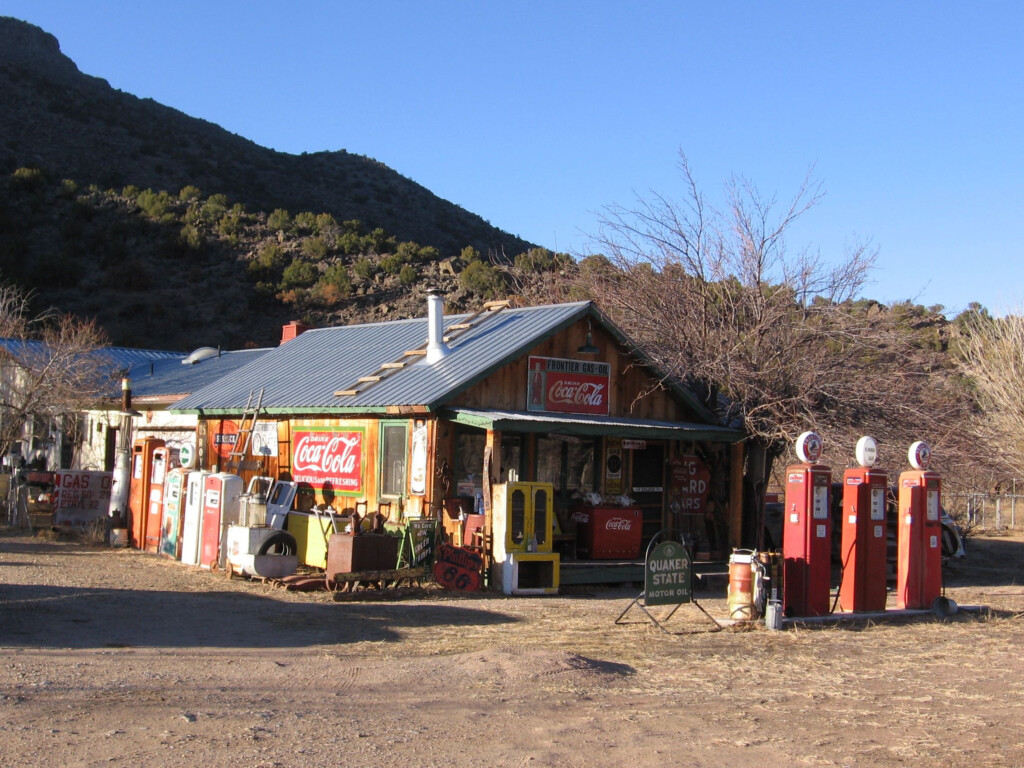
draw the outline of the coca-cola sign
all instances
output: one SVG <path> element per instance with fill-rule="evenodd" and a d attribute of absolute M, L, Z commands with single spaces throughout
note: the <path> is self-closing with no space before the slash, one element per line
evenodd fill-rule
<path fill-rule="evenodd" d="M 330 489 L 336 493 L 357 494 L 362 492 L 364 430 L 349 428 L 310 428 L 293 432 L 292 476 L 295 482 L 308 484 L 317 490 Z"/>
<path fill-rule="evenodd" d="M 610 368 L 609 363 L 530 356 L 527 393 L 529 411 L 538 411 L 607 415 L 609 411 L 608 394 L 609 390 Z"/>
<path fill-rule="evenodd" d="M 630 519 L 622 517 L 612 517 L 607 520 L 605 524 L 605 529 L 609 531 L 614 531 L 629 532 L 632 528 L 632 522 Z"/>

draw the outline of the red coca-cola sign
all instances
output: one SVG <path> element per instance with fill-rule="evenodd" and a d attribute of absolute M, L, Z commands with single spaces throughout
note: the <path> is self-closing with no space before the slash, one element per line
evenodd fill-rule
<path fill-rule="evenodd" d="M 530 356 L 527 392 L 528 398 L 528 411 L 541 411 L 603 415 L 609 414 L 608 394 L 609 390 L 610 368 L 609 363 L 588 361 Z"/>
<path fill-rule="evenodd" d="M 320 491 L 326 486 L 335 492 L 357 494 L 362 492 L 364 430 L 349 428 L 311 428 L 293 432 L 292 474 L 295 482 L 307 484 Z"/>

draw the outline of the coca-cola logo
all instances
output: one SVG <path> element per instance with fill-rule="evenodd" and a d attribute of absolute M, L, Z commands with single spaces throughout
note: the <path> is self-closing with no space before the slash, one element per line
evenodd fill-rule
<path fill-rule="evenodd" d="M 362 467 L 361 462 L 363 433 L 359 431 L 319 431 L 315 432 L 299 432 L 295 434 L 293 462 L 293 473 L 298 481 L 320 486 L 327 481 L 349 490 L 357 489 L 360 483 Z"/>
<path fill-rule="evenodd" d="M 296 443 L 294 468 L 299 471 L 308 471 L 312 470 L 330 474 L 351 474 L 355 468 L 359 457 L 358 450 L 361 440 L 361 435 L 339 435 L 331 437 L 326 443 L 316 439 L 320 435 L 308 434 L 299 438 Z"/>
<path fill-rule="evenodd" d="M 601 407 L 604 401 L 604 384 L 589 382 L 560 380 L 555 382 L 549 389 L 548 398 L 550 402 L 575 405 L 583 405 L 593 407 Z"/>
<path fill-rule="evenodd" d="M 607 531 L 618 531 L 627 532 L 631 530 L 632 522 L 628 518 L 616 517 L 607 519 L 605 527 Z"/>

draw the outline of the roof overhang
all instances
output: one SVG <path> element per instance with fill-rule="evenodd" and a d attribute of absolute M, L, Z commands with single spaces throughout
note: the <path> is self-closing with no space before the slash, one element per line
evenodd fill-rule
<path fill-rule="evenodd" d="M 452 407 L 440 410 L 441 416 L 459 424 L 498 431 L 546 433 L 556 435 L 587 437 L 607 436 L 624 438 L 678 440 L 730 443 L 741 442 L 745 436 L 742 431 L 712 425 L 683 422 L 635 419 L 605 416 L 476 409 Z"/>

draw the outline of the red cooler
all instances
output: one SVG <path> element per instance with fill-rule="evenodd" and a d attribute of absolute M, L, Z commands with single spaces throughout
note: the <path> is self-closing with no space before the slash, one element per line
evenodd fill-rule
<path fill-rule="evenodd" d="M 640 555 L 642 536 L 642 516 L 640 508 L 622 507 L 596 507 L 583 506 L 574 508 L 572 516 L 577 525 L 577 553 L 581 558 L 634 560 Z"/>

